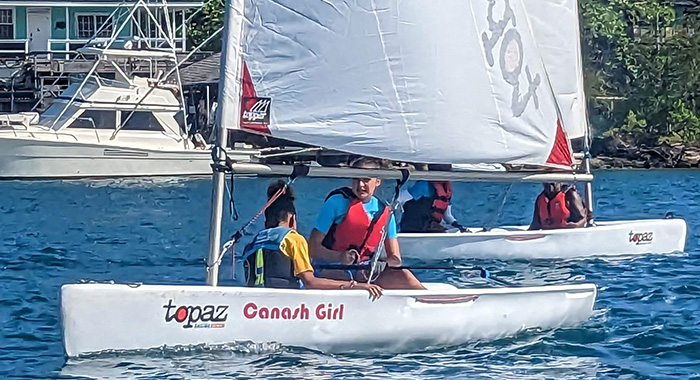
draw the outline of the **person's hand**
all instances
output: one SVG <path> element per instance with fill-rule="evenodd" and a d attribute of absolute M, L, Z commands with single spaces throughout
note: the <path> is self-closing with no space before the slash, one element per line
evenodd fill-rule
<path fill-rule="evenodd" d="M 373 301 L 379 298 L 383 295 L 383 288 L 377 285 L 368 283 L 356 283 L 355 288 L 367 290 L 370 294 L 370 299 Z"/>
<path fill-rule="evenodd" d="M 459 231 L 463 233 L 467 232 L 471 232 L 471 231 L 460 224 L 459 222 L 455 221 L 453 222 L 452 222 L 451 226 L 459 229 Z"/>
<path fill-rule="evenodd" d="M 356 263 L 359 258 L 359 253 L 357 250 L 353 249 L 349 249 L 341 254 L 341 264 L 346 265 L 350 265 Z"/>
<path fill-rule="evenodd" d="M 401 258 L 395 255 L 391 255 L 387 257 L 386 262 L 387 266 L 392 267 L 397 267 L 401 266 L 402 262 Z"/>

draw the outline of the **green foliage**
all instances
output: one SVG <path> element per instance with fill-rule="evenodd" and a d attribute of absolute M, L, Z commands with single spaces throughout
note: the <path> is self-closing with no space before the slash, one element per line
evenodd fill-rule
<path fill-rule="evenodd" d="M 189 46 L 197 46 L 203 42 L 220 28 L 224 24 L 225 8 L 225 0 L 206 0 L 204 8 L 194 15 L 188 26 Z M 213 39 L 207 45 L 203 47 L 203 50 L 216 51 L 221 51 L 222 41 L 221 34 L 219 37 Z"/>
<path fill-rule="evenodd" d="M 700 23 L 696 14 L 684 12 L 683 8 L 675 7 L 673 2 L 660 0 L 580 0 L 583 34 L 584 77 L 587 85 L 587 93 L 593 100 L 591 114 L 595 134 L 618 134 L 639 142 L 656 143 L 661 140 L 690 142 L 700 139 L 699 108 L 697 102 L 700 91 Z M 689 34 L 689 27 L 699 32 Z"/>

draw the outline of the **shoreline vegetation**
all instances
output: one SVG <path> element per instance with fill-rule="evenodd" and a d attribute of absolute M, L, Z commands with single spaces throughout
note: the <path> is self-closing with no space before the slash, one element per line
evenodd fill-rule
<path fill-rule="evenodd" d="M 591 151 L 592 156 L 591 163 L 593 169 L 620 169 L 627 168 L 644 169 L 675 168 L 684 169 L 700 167 L 700 148 L 698 144 L 670 143 L 663 142 L 653 146 L 637 145 L 612 137 L 598 138 L 594 139 Z"/>
<path fill-rule="evenodd" d="M 700 164 L 700 0 L 579 0 L 583 77 L 593 141 L 591 151 L 593 168 L 695 168 Z M 188 34 L 193 43 L 201 42 L 222 25 L 224 13 L 222 0 L 208 0 L 202 12 L 193 17 Z M 206 49 L 220 52 L 222 39 L 213 39 Z"/>

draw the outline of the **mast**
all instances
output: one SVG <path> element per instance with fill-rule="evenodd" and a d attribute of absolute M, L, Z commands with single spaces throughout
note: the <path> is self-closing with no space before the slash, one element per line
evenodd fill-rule
<path fill-rule="evenodd" d="M 591 138 L 591 131 L 590 124 L 586 116 L 587 123 L 586 134 L 584 137 L 584 154 L 583 163 L 585 174 L 592 178 L 591 163 L 590 164 L 591 156 L 590 152 Z M 593 207 L 593 196 L 592 181 L 588 181 L 585 185 L 585 204 L 589 215 L 593 215 L 594 208 Z"/>
<path fill-rule="evenodd" d="M 224 43 L 221 61 L 221 76 L 219 94 L 220 105 L 217 126 L 216 144 L 212 151 L 212 156 L 214 163 L 212 197 L 210 216 L 209 246 L 207 264 L 207 285 L 218 286 L 219 254 L 221 242 L 221 232 L 223 212 L 225 181 L 225 173 L 217 169 L 224 164 L 228 133 L 225 120 L 232 120 L 235 125 L 228 126 L 237 129 L 240 122 L 241 71 L 240 48 L 241 35 L 243 31 L 243 0 L 226 0 L 226 15 L 223 39 Z M 228 81 L 223 78 L 235 78 L 232 86 L 227 86 Z"/>

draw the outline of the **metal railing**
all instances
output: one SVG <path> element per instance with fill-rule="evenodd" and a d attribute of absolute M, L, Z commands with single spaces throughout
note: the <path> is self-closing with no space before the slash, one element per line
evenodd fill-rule
<path fill-rule="evenodd" d="M 23 54 L 25 55 L 29 53 L 29 39 L 0 39 L 0 55 L 15 54 L 19 55 Z M 14 45 L 18 48 L 7 48 Z"/>
<path fill-rule="evenodd" d="M 49 59 L 70 59 L 77 54 L 76 49 L 83 46 L 89 42 L 94 43 L 107 42 L 110 38 L 97 38 L 93 39 L 49 39 L 46 48 L 41 50 L 34 50 L 30 51 L 28 39 L 0 39 L 0 58 L 8 56 L 23 58 L 32 55 L 44 55 Z M 166 39 L 162 38 L 144 38 L 140 40 L 141 48 L 165 48 Z M 186 42 L 186 38 L 181 37 L 173 39 L 176 52 L 185 52 Z"/>
<path fill-rule="evenodd" d="M 92 39 L 49 39 L 48 44 L 49 59 L 55 58 L 66 59 L 71 59 L 76 53 L 76 48 L 81 47 L 88 43 L 107 43 L 111 38 L 94 38 Z M 139 42 L 143 48 L 162 48 L 167 39 L 161 38 L 141 38 Z M 183 37 L 172 39 L 176 46 L 175 45 L 175 50 L 179 52 L 184 52 L 186 45 L 186 39 Z M 54 55 L 61 55 L 58 57 L 54 57 Z M 81 45 L 77 47 L 76 45 Z"/>

